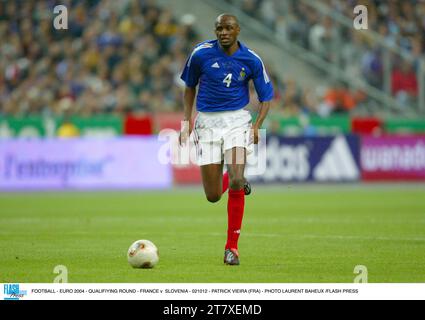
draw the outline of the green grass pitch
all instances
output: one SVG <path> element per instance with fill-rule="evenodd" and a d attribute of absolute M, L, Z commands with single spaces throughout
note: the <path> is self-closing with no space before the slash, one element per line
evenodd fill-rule
<path fill-rule="evenodd" d="M 246 208 L 243 228 L 239 244 L 242 265 L 235 267 L 222 265 L 227 219 L 226 207 L 227 195 L 217 204 L 210 204 L 205 200 L 201 187 L 158 192 L 126 192 L 0 193 L 0 283 L 52 282 L 57 275 L 52 272 L 56 265 L 65 265 L 68 269 L 68 281 L 74 283 L 120 282 L 199 283 L 241 282 L 246 283 L 329 283 L 337 282 L 352 283 L 356 276 L 353 272 L 356 265 L 367 266 L 369 282 L 425 282 L 425 185 L 391 185 L 393 186 L 333 185 L 264 187 L 254 186 L 254 193 L 246 198 Z M 127 248 L 137 239 L 149 239 L 157 245 L 160 252 L 160 262 L 154 269 L 132 269 L 126 261 Z"/>

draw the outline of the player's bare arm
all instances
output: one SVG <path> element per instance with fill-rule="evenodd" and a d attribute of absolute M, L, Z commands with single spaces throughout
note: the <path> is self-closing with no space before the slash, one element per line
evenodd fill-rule
<path fill-rule="evenodd" d="M 253 132 L 254 144 L 258 144 L 259 138 L 259 130 L 261 127 L 269 111 L 271 105 L 270 101 L 266 101 L 264 102 L 260 102 L 258 116 L 254 125 L 253 126 Z"/>
<path fill-rule="evenodd" d="M 192 121 L 193 107 L 196 94 L 196 87 L 187 87 L 186 85 L 184 92 L 184 118 L 183 120 L 184 122 L 180 132 L 179 141 L 180 145 L 185 144 L 187 141 L 192 131 Z"/>

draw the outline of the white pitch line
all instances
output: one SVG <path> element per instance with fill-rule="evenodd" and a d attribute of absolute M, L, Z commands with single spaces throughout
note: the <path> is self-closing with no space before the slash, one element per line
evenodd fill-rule
<path fill-rule="evenodd" d="M 322 239 L 345 240 L 368 240 L 391 241 L 404 241 L 421 242 L 425 242 L 425 238 L 414 237 L 412 238 L 401 238 L 381 237 L 379 236 L 375 237 L 371 236 L 356 236 L 334 235 L 301 235 L 299 236 L 295 235 L 275 234 L 271 233 L 269 234 L 257 233 L 253 233 L 243 232 L 243 236 L 252 237 L 280 238 L 290 238 L 313 239 Z M 214 236 L 224 236 L 220 233 L 210 233 L 207 235 Z"/>
<path fill-rule="evenodd" d="M 425 238 L 414 237 L 412 238 L 398 238 L 386 237 L 376 236 L 378 237 L 370 236 L 354 236 L 332 235 L 326 236 L 316 235 L 304 235 L 306 236 L 301 236 L 302 238 L 315 239 L 330 239 L 351 240 L 370 240 L 391 241 L 404 241 L 425 242 Z"/>

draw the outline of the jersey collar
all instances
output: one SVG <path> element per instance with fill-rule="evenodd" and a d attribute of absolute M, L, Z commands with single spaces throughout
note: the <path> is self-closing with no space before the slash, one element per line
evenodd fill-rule
<path fill-rule="evenodd" d="M 231 55 L 227 55 L 220 46 L 218 40 L 216 40 L 216 46 L 218 51 L 224 56 L 230 58 L 232 58 L 240 54 L 244 49 L 244 45 L 238 40 L 237 40 L 239 47 L 237 51 Z"/>

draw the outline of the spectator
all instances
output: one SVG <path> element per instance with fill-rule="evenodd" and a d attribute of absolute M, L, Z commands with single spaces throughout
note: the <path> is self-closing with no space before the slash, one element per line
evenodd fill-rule
<path fill-rule="evenodd" d="M 392 92 L 394 96 L 398 99 L 401 104 L 405 104 L 412 100 L 417 98 L 418 92 L 418 84 L 415 71 L 414 71 L 411 63 L 407 61 L 403 61 L 400 68 L 396 67 L 393 71 L 392 76 Z"/>
<path fill-rule="evenodd" d="M 351 93 L 346 84 L 342 83 L 336 83 L 334 87 L 330 88 L 326 93 L 324 98 L 324 102 L 320 108 L 320 112 L 322 116 L 328 116 L 331 112 L 338 113 L 345 113 L 349 112 L 354 109 L 356 105 L 356 101 L 354 95 Z"/>

